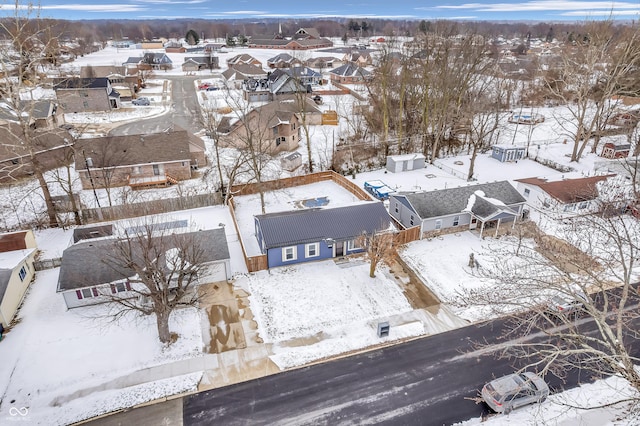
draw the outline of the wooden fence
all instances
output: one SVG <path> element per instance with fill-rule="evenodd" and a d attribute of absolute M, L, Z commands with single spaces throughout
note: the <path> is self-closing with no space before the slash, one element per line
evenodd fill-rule
<path fill-rule="evenodd" d="M 52 269 L 61 266 L 62 262 L 62 258 L 55 258 L 51 259 L 47 259 L 39 260 L 34 262 L 34 267 L 36 271 L 40 271 L 48 269 Z"/>
<path fill-rule="evenodd" d="M 243 242 L 242 235 L 238 226 L 235 211 L 235 201 L 231 198 L 228 205 L 229 211 L 231 215 L 235 229 L 238 235 L 238 239 L 240 243 L 245 263 L 249 272 L 254 272 L 268 269 L 267 255 L 252 256 L 248 256 Z"/>
<path fill-rule="evenodd" d="M 89 209 L 83 209 L 82 213 L 83 223 L 90 223 L 115 220 L 170 212 L 174 211 L 185 210 L 222 204 L 222 199 L 218 193 L 207 193 L 175 198 L 153 200 L 131 204 Z"/>
<path fill-rule="evenodd" d="M 257 183 L 235 185 L 231 187 L 231 192 L 235 195 L 250 195 L 258 193 L 262 190 L 265 192 L 315 183 L 325 181 L 331 181 L 344 188 L 353 194 L 359 199 L 368 201 L 372 200 L 371 196 L 362 188 L 343 176 L 333 171 L 323 171 L 304 175 Z"/>

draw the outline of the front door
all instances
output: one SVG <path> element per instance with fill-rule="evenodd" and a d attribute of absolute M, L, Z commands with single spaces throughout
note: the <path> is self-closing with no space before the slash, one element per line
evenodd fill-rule
<path fill-rule="evenodd" d="M 338 241 L 340 242 L 336 242 L 335 249 L 335 255 L 336 257 L 340 257 L 344 255 L 344 242 L 342 241 Z"/>

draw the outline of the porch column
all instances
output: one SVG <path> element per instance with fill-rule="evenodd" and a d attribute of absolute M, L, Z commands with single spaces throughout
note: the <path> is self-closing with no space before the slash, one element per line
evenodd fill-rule
<path fill-rule="evenodd" d="M 501 222 L 501 218 L 499 218 L 496 225 L 496 230 L 494 236 L 494 238 L 497 238 L 500 224 Z"/>
<path fill-rule="evenodd" d="M 485 223 L 483 220 L 481 223 L 480 234 L 480 238 L 482 238 L 483 234 L 484 227 Z"/>

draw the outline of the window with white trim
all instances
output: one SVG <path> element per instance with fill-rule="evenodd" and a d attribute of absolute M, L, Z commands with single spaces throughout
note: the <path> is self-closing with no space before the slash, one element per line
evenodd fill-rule
<path fill-rule="evenodd" d="M 443 220 L 439 219 L 435 221 L 435 229 L 437 230 L 441 229 L 442 225 L 442 221 Z"/>
<path fill-rule="evenodd" d="M 319 256 L 319 243 L 309 243 L 311 244 L 306 244 L 305 249 L 306 253 L 305 257 L 309 258 L 311 257 L 315 257 Z"/>
<path fill-rule="evenodd" d="M 582 210 L 583 209 L 587 208 L 589 204 L 589 202 L 587 201 L 582 201 L 584 202 L 580 202 L 578 206 L 578 209 Z"/>
<path fill-rule="evenodd" d="M 525 197 L 529 197 L 530 193 L 530 189 L 529 188 L 525 188 L 524 191 L 524 195 Z"/>
<path fill-rule="evenodd" d="M 21 281 L 25 281 L 24 280 L 27 274 L 27 272 L 24 266 L 20 269 L 19 273 L 19 277 Z"/>
<path fill-rule="evenodd" d="M 295 246 L 291 246 L 289 247 L 284 247 L 282 250 L 282 261 L 285 262 L 295 260 L 297 259 L 297 247 Z"/>
<path fill-rule="evenodd" d="M 453 226 L 458 226 L 459 224 L 460 216 L 454 216 L 453 221 Z"/>
<path fill-rule="evenodd" d="M 349 240 L 347 244 L 347 249 L 351 251 L 352 250 L 360 249 L 363 248 L 359 245 L 357 240 Z"/>

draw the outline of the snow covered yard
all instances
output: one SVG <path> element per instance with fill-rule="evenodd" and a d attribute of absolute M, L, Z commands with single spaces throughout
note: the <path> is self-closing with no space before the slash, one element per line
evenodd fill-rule
<path fill-rule="evenodd" d="M 59 269 L 39 271 L 20 313 L 20 320 L 0 344 L 0 379 L 3 405 L 0 414 L 0 423 L 12 417 L 9 412 L 12 407 L 28 409 L 29 424 L 66 424 L 96 415 L 195 388 L 199 379 L 195 376 L 173 378 L 156 386 L 141 386 L 129 377 L 131 373 L 154 366 L 200 355 L 202 346 L 199 314 L 195 308 L 177 310 L 172 317 L 170 328 L 179 335 L 177 341 L 169 347 L 163 347 L 158 341 L 154 318 L 128 316 L 115 323 L 104 317 L 107 311 L 104 305 L 67 311 L 62 298 L 55 292 Z"/>
<path fill-rule="evenodd" d="M 374 279 L 368 276 L 369 264 L 361 259 L 353 259 L 339 265 L 332 260 L 303 264 L 263 271 L 240 278 L 234 284 L 248 290 L 252 310 L 258 325 L 259 335 L 267 343 L 273 343 L 273 361 L 282 369 L 298 365 L 382 343 L 424 334 L 424 325 L 418 321 L 396 327 L 390 327 L 390 336 L 382 338 L 377 337 L 377 326 L 379 321 L 388 321 L 390 317 L 413 311 L 399 286 L 389 274 L 387 268 L 380 268 Z"/>

